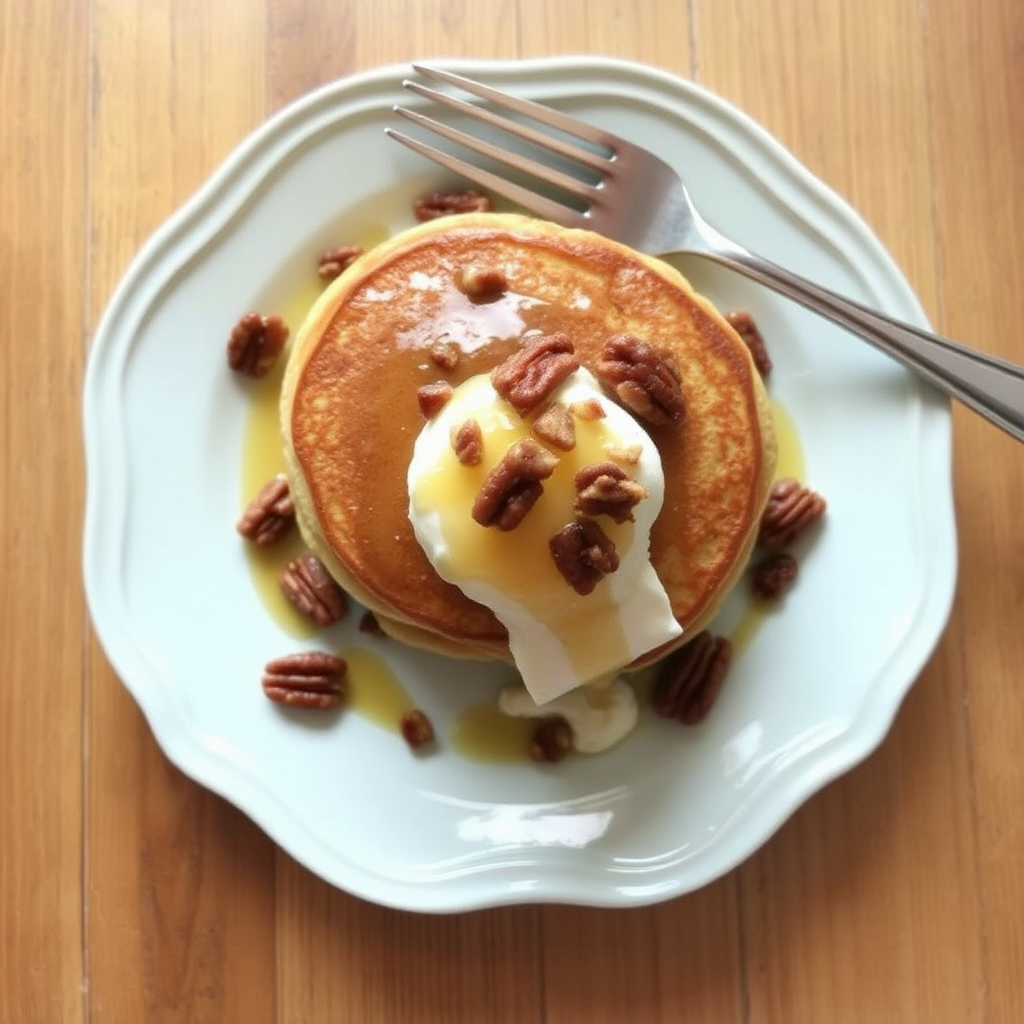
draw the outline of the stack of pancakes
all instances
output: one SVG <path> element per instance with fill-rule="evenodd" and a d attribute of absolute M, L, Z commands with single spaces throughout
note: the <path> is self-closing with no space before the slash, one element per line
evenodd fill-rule
<path fill-rule="evenodd" d="M 438 219 L 403 232 L 362 256 L 324 292 L 297 334 L 285 378 L 281 406 L 287 472 L 303 538 L 342 586 L 375 613 L 383 629 L 399 639 L 450 655 L 509 659 L 506 631 L 491 612 L 439 577 L 418 544 L 408 517 L 407 470 L 423 420 L 416 397 L 419 387 L 444 379 L 454 386 L 473 375 L 490 371 L 536 333 L 567 333 L 583 366 L 593 369 L 609 336 L 628 333 L 671 357 L 680 373 L 687 413 L 678 424 L 644 425 L 660 451 L 665 480 L 665 501 L 651 534 L 650 556 L 684 632 L 674 647 L 705 627 L 746 566 L 774 473 L 776 451 L 770 407 L 746 346 L 720 313 L 672 267 L 598 235 L 516 215 L 481 213 Z M 508 285 L 506 291 L 476 299 L 463 293 L 455 282 L 466 267 L 501 268 Z M 668 651 L 666 647 L 640 659 L 643 663 Z"/>

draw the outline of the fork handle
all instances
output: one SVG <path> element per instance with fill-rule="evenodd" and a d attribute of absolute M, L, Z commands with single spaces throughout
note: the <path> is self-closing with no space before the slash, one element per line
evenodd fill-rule
<path fill-rule="evenodd" d="M 701 225 L 707 246 L 701 248 L 700 255 L 726 266 L 784 295 L 852 332 L 915 371 L 940 390 L 957 399 L 1018 440 L 1024 441 L 1024 368 L 882 314 L 810 281 L 750 252 L 727 239 L 705 223 Z"/>

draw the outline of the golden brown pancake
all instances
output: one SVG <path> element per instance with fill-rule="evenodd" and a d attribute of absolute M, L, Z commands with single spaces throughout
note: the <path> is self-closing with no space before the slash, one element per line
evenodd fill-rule
<path fill-rule="evenodd" d="M 688 411 L 680 423 L 667 426 L 644 425 L 660 451 L 665 479 L 665 501 L 651 534 L 651 558 L 684 631 L 676 646 L 705 627 L 747 564 L 773 475 L 776 451 L 769 404 L 747 348 L 721 314 L 671 266 L 594 234 L 512 214 L 469 214 L 432 221 L 399 234 L 359 259 L 324 292 L 298 333 L 286 372 L 281 407 L 287 470 L 303 538 L 346 590 L 376 613 L 384 630 L 401 639 L 454 656 L 509 658 L 506 632 L 493 614 L 437 575 L 417 542 L 408 517 L 407 472 L 415 440 L 423 424 L 416 393 L 422 385 L 445 379 L 453 385 L 492 369 L 520 346 L 527 331 L 568 333 L 582 364 L 593 371 L 607 337 L 628 333 L 675 358 Z M 509 289 L 485 302 L 468 297 L 454 284 L 458 271 L 468 266 L 501 267 Z M 446 371 L 429 354 L 438 340 L 459 348 L 458 364 Z"/>

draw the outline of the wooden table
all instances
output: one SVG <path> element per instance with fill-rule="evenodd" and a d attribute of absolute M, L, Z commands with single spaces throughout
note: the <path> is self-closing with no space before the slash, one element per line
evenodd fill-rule
<path fill-rule="evenodd" d="M 334 890 L 291 860 L 232 807 L 189 781 L 168 763 L 92 636 L 80 586 L 84 476 L 79 412 L 83 368 L 97 318 L 136 248 L 264 117 L 318 84 L 372 65 L 437 54 L 503 58 L 588 51 L 644 60 L 698 80 L 745 109 L 863 213 L 902 265 L 939 330 L 1024 363 L 1024 6 L 1017 0 L 499 0 L 488 5 L 457 0 L 0 0 L 0 310 L 3 402 L 0 611 L 0 1020 L 6 1024 L 189 1022 L 580 1022 L 1012 1022 L 1024 1019 L 1024 708 L 1024 448 L 961 409 L 955 411 L 955 477 L 961 560 L 958 598 L 945 636 L 879 752 L 812 800 L 750 861 L 700 892 L 661 906 L 625 912 L 526 906 L 455 916 L 420 916 L 381 909 Z"/>

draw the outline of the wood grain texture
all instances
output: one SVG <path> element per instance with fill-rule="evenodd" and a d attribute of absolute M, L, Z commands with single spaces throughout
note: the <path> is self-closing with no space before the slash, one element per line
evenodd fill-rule
<path fill-rule="evenodd" d="M 86 6 L 42 2 L 22 11 L 0 4 L 0 40 L 19 40 L 16 46 L 0 44 L 0 94 L 7 99 L 0 123 L 0 297 L 2 436 L 0 443 L 0 534 L 5 548 L 0 582 L 0 780 L 0 1020 L 33 1022 L 83 1020 L 81 801 L 83 700 L 80 688 L 84 611 L 75 575 L 79 560 L 83 479 L 78 436 L 80 382 L 84 358 L 83 336 L 86 174 L 80 158 L 86 146 L 88 108 L 80 89 L 88 68 Z M 56 65 L 66 71 L 54 82 L 49 70 Z"/>
<path fill-rule="evenodd" d="M 0 349 L 3 410 L 0 523 L 7 558 L 0 579 L 0 779 L 0 1022 L 16 1024 L 250 1024 L 453 1022 L 790 1024 L 794 1022 L 1009 1022 L 1024 1019 L 1024 819 L 1024 703 L 1019 698 L 1024 616 L 1024 449 L 968 413 L 955 412 L 955 485 L 961 549 L 959 592 L 947 632 L 877 753 L 812 799 L 747 863 L 702 891 L 667 904 L 625 912 L 545 906 L 430 917 L 379 908 L 333 889 L 283 853 L 237 811 L 184 777 L 165 757 L 87 627 L 79 576 L 84 474 L 79 419 L 83 358 L 100 313 L 136 249 L 262 118 L 308 90 L 354 70 L 430 56 L 520 57 L 589 52 L 640 60 L 693 77 L 749 112 L 862 213 L 902 266 L 939 330 L 1023 363 L 1024 205 L 1024 9 L 1018 0 L 687 0 L 497 0 L 484 11 L 467 0 L 32 0 L 0 0 L 0 153 Z"/>
<path fill-rule="evenodd" d="M 90 658 L 85 854 L 88 909 L 85 938 L 89 975 L 89 1021 L 201 1022 L 263 1020 L 275 1002 L 274 847 L 249 821 L 180 774 L 161 754 L 138 711 L 94 645 Z M 93 323 L 135 250 L 162 221 L 202 183 L 241 136 L 263 119 L 265 23 L 261 4 L 168 1 L 137 3 L 98 0 L 93 4 L 91 49 L 93 57 L 90 219 Z"/>

